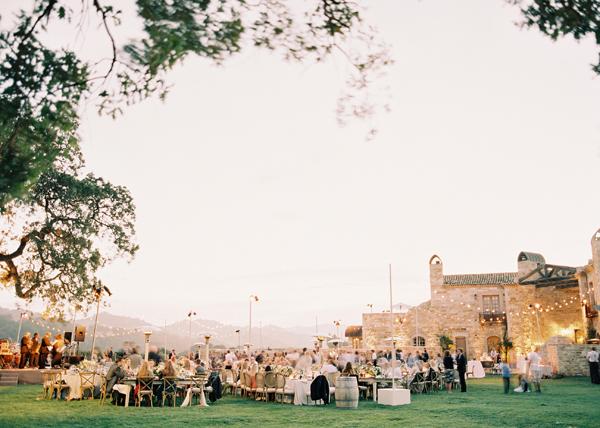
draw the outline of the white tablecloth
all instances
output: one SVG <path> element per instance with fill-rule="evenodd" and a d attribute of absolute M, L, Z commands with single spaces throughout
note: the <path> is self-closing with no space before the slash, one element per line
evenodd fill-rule
<path fill-rule="evenodd" d="M 80 389 L 81 385 L 81 379 L 79 373 L 67 373 L 62 376 L 63 381 L 68 385 L 69 389 L 67 397 L 68 400 L 77 399 L 81 399 Z M 94 383 L 96 386 L 100 386 L 101 378 L 99 375 L 96 375 L 94 379 Z"/>
<path fill-rule="evenodd" d="M 293 405 L 310 405 L 315 404 L 309 399 L 310 393 L 310 384 L 308 380 L 302 379 L 288 379 L 286 382 L 286 391 L 294 392 L 294 396 Z"/>
<path fill-rule="evenodd" d="M 469 377 L 476 378 L 484 378 L 485 376 L 485 372 L 484 370 L 481 362 L 476 360 L 469 360 L 467 363 L 467 372 L 471 373 Z"/>
<path fill-rule="evenodd" d="M 125 395 L 125 407 L 129 407 L 129 399 L 132 387 L 130 385 L 122 384 L 116 384 L 113 386 L 113 390 Z"/>

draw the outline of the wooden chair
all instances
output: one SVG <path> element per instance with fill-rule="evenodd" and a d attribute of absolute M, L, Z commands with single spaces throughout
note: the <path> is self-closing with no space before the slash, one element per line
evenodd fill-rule
<path fill-rule="evenodd" d="M 197 403 L 200 403 L 201 396 L 204 394 L 205 385 L 208 377 L 206 374 L 191 376 L 192 385 L 191 386 L 192 391 L 190 400 L 191 404 L 195 395 L 197 398 Z"/>
<path fill-rule="evenodd" d="M 271 372 L 267 372 L 265 375 L 264 380 L 264 389 L 266 400 L 268 403 L 270 395 L 271 397 L 272 395 L 274 400 L 274 394 L 276 393 L 277 389 L 277 377 L 275 373 Z"/>
<path fill-rule="evenodd" d="M 256 383 L 255 396 L 256 400 L 261 400 L 263 397 L 265 402 L 266 402 L 265 377 L 265 373 L 263 372 L 257 372 L 256 377 Z"/>
<path fill-rule="evenodd" d="M 99 405 L 102 405 L 101 406 L 105 403 L 107 394 L 107 379 L 105 375 L 99 374 L 100 378 L 100 400 Z"/>
<path fill-rule="evenodd" d="M 246 393 L 246 381 L 245 372 L 244 372 L 240 370 L 239 375 L 239 383 L 237 389 L 239 389 L 241 398 L 242 397 L 244 397 Z"/>
<path fill-rule="evenodd" d="M 54 372 L 53 380 L 51 385 L 50 398 L 56 391 L 56 399 L 59 400 L 62 394 L 62 390 L 67 390 L 71 388 L 63 381 L 63 374 L 62 370 L 57 370 L 59 371 Z"/>
<path fill-rule="evenodd" d="M 425 384 L 425 380 L 422 372 L 416 372 L 410 384 L 410 388 L 409 388 L 411 392 L 420 393 L 424 392 Z"/>
<path fill-rule="evenodd" d="M 225 394 L 228 390 L 235 395 L 233 391 L 235 390 L 237 380 L 234 371 L 231 369 L 223 369 L 220 373 L 221 380 L 223 387 L 223 394 Z"/>
<path fill-rule="evenodd" d="M 285 394 L 285 389 L 286 379 L 283 375 L 278 373 L 277 375 L 276 373 L 276 386 L 275 397 L 275 401 L 277 401 L 277 397 L 280 396 L 280 403 L 283 403 L 283 401 Z"/>
<path fill-rule="evenodd" d="M 149 377 L 147 378 L 138 378 L 137 382 L 138 384 L 138 391 L 135 398 L 135 403 L 137 407 L 141 407 L 141 401 L 142 397 L 149 397 L 150 405 L 153 408 L 153 396 L 154 398 L 153 389 L 153 384 L 154 378 Z"/>
<path fill-rule="evenodd" d="M 164 407 L 166 399 L 169 398 L 172 400 L 172 406 L 174 407 L 176 406 L 177 388 L 177 377 L 164 377 L 163 380 L 162 403 L 163 408 Z"/>
<path fill-rule="evenodd" d="M 81 399 L 84 399 L 84 395 L 85 391 L 90 390 L 90 399 L 94 399 L 95 381 L 96 373 L 89 371 L 83 371 L 79 373 L 80 381 L 80 395 Z"/>
<path fill-rule="evenodd" d="M 336 372 L 332 373 L 326 373 L 326 377 L 329 384 L 329 393 L 335 397 L 335 388 L 337 380 L 340 376 L 340 372 Z"/>
<path fill-rule="evenodd" d="M 51 393 L 52 385 L 54 381 L 55 373 L 54 373 L 50 371 L 41 371 L 42 379 L 42 395 L 38 398 L 41 399 L 50 399 L 51 397 Z"/>
<path fill-rule="evenodd" d="M 250 395 L 255 396 L 256 392 L 256 387 L 253 387 L 253 376 L 248 372 L 245 373 L 246 392 L 246 396 L 250 398 Z"/>

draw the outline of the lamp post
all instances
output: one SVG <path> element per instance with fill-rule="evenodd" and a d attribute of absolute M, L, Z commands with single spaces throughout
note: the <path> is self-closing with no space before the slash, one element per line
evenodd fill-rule
<path fill-rule="evenodd" d="M 187 316 L 189 320 L 189 338 L 190 350 L 192 347 L 192 317 L 196 315 L 196 312 L 192 310 L 190 310 Z"/>
<path fill-rule="evenodd" d="M 144 333 L 144 340 L 145 348 L 144 355 L 144 359 L 147 363 L 149 356 L 149 348 L 150 338 L 152 334 L 152 332 L 151 331 L 147 331 L 145 332 Z"/>
<path fill-rule="evenodd" d="M 252 331 L 252 305 L 253 301 L 258 303 L 259 299 L 256 295 L 250 295 L 249 298 L 249 322 L 248 343 L 249 351 L 252 345 L 251 337 Z"/>
<path fill-rule="evenodd" d="M 541 305 L 538 303 L 537 302 L 534 306 L 535 309 L 536 321 L 538 333 L 538 340 L 541 345 L 542 340 L 541 327 L 540 328 L 539 313 Z"/>
<path fill-rule="evenodd" d="M 237 333 L 238 339 L 238 350 L 242 349 L 241 348 L 241 331 L 242 330 L 239 329 L 235 330 L 235 333 Z"/>
<path fill-rule="evenodd" d="M 341 320 L 334 320 L 333 322 L 336 328 L 336 335 L 339 339 L 340 337 L 339 332 L 339 328 L 341 324 Z"/>
<path fill-rule="evenodd" d="M 93 287 L 97 302 L 97 309 L 96 313 L 94 326 L 93 335 L 92 347 L 90 355 L 90 359 L 93 360 L 95 359 L 95 351 L 96 335 L 100 304 L 102 297 L 103 292 L 106 292 L 110 297 L 112 294 L 108 287 L 102 285 L 102 282 L 99 281 L 97 285 Z"/>
<path fill-rule="evenodd" d="M 23 319 L 27 313 L 28 312 L 21 311 L 20 313 L 20 317 L 18 326 L 17 335 L 15 342 L 19 342 L 20 340 L 20 334 L 21 332 Z"/>
<path fill-rule="evenodd" d="M 205 334 L 204 337 L 206 345 L 205 348 L 205 355 L 206 367 L 209 368 L 210 368 L 209 349 L 209 341 L 211 337 L 211 335 L 209 334 Z"/>

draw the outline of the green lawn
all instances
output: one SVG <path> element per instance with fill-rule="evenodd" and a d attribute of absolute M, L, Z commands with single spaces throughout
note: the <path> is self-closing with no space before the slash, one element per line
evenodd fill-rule
<path fill-rule="evenodd" d="M 108 404 L 100 408 L 97 400 L 78 402 L 37 401 L 36 396 L 40 393 L 41 386 L 0 387 L 0 426 L 60 426 L 79 427 L 108 426 L 122 427 L 226 425 L 233 426 L 297 426 L 318 424 L 324 427 L 337 426 L 397 426 L 404 424 L 411 426 L 454 426 L 458 427 L 493 426 L 540 426 L 600 427 L 600 385 L 590 385 L 589 378 L 570 378 L 544 381 L 542 394 L 531 393 L 503 395 L 500 378 L 494 377 L 469 382 L 469 393 L 440 393 L 425 395 L 412 395 L 412 405 L 395 408 L 389 408 L 372 403 L 361 401 L 357 410 L 337 410 L 334 405 L 323 407 L 302 407 L 249 401 L 245 399 L 227 397 L 206 409 L 196 407 L 186 408 L 131 408 L 116 407 Z"/>

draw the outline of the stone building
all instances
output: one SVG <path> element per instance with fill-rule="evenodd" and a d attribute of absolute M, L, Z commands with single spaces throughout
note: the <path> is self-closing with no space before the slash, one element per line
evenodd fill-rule
<path fill-rule="evenodd" d="M 541 254 L 526 252 L 519 253 L 516 261 L 516 270 L 512 272 L 471 274 L 445 274 L 442 259 L 435 254 L 429 261 L 431 297 L 429 301 L 400 313 L 365 313 L 362 317 L 362 347 L 382 349 L 391 347 L 389 338 L 398 337 L 397 347 L 407 351 L 428 348 L 431 353 L 440 351 L 440 336 L 448 336 L 456 346 L 465 349 L 469 358 L 477 357 L 498 347 L 505 333 L 513 343 L 512 355 L 529 351 L 533 345 L 542 346 L 552 338 L 563 337 L 562 342 L 573 344 L 583 343 L 600 329 L 598 314 L 600 294 L 600 229 L 592 238 L 592 257 L 585 266 L 573 267 L 547 263 Z"/>

